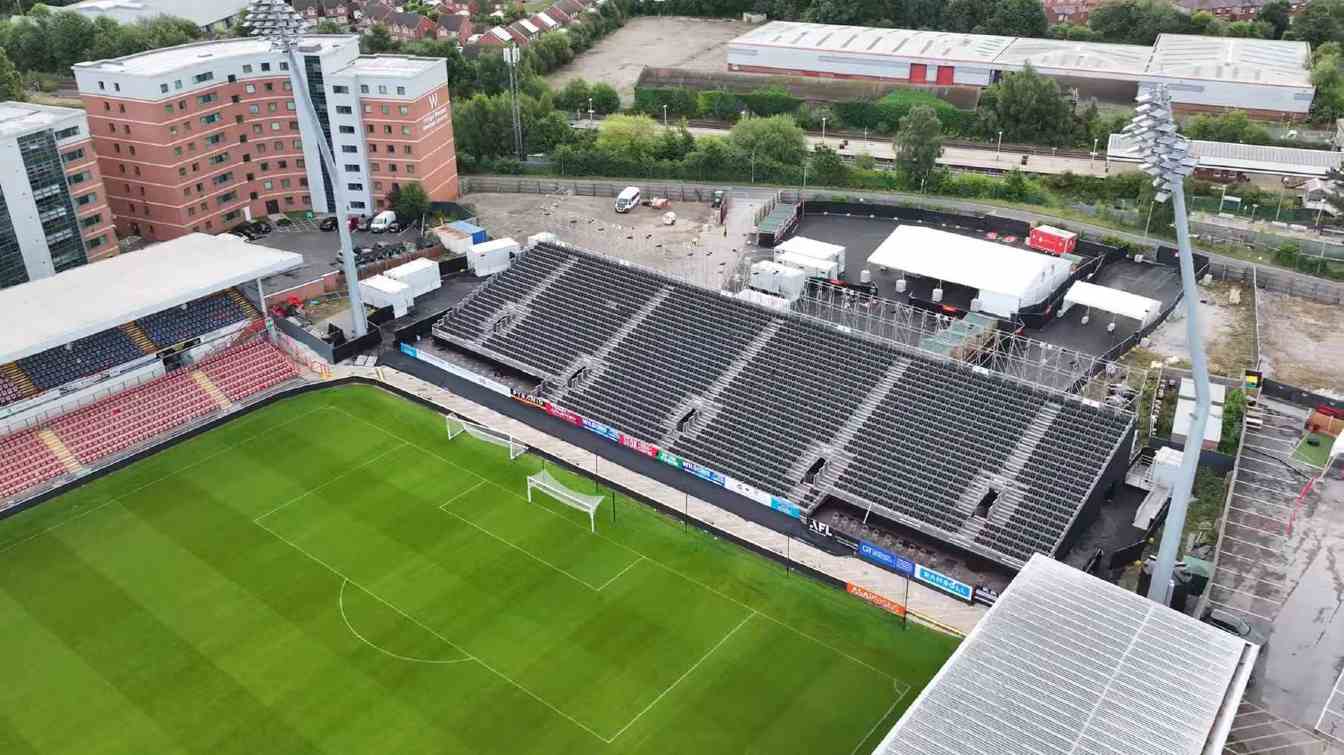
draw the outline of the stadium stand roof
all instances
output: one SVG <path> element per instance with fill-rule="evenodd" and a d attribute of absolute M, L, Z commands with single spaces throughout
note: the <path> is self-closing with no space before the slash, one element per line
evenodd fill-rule
<path fill-rule="evenodd" d="M 0 320 L 23 325 L 0 329 L 0 364 L 7 363 L 205 296 L 219 290 L 289 270 L 303 264 L 301 255 L 256 246 L 232 237 L 195 233 L 45 278 L 0 290 Z"/>
<path fill-rule="evenodd" d="M 906 753 L 970 755 L 1097 753 L 1187 755 L 1221 752 L 1260 648 L 1129 591 L 1041 555 L 1035 555 L 877 747 L 873 755 Z"/>
<path fill-rule="evenodd" d="M 1333 151 L 1193 140 L 1189 152 L 1197 158 L 1197 168 L 1211 170 L 1236 171 L 1244 173 L 1283 176 L 1323 177 L 1330 168 L 1338 168 L 1344 158 L 1344 153 Z M 1141 157 L 1132 140 L 1126 134 L 1110 134 L 1107 149 L 1107 161 L 1141 163 Z"/>
<path fill-rule="evenodd" d="M 992 294 L 1017 300 L 1014 307 L 1033 304 L 1042 300 L 1068 277 L 1072 263 L 1058 257 L 921 226 L 903 224 L 897 227 L 868 258 L 869 264 L 978 289 L 982 292 L 982 302 L 987 310 L 1002 314 L 1012 314 L 983 300 Z"/>

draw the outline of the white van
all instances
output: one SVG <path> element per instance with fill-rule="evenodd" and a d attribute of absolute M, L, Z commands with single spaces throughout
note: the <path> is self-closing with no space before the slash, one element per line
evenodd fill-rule
<path fill-rule="evenodd" d="M 380 233 L 391 230 L 395 232 L 399 230 L 396 213 L 390 210 L 386 210 L 377 214 L 373 219 L 370 224 L 369 230 L 374 233 Z"/>
<path fill-rule="evenodd" d="M 624 213 L 629 211 L 638 205 L 640 200 L 640 188 L 633 186 L 629 186 L 622 190 L 616 199 L 614 204 L 614 208 L 617 213 Z"/>

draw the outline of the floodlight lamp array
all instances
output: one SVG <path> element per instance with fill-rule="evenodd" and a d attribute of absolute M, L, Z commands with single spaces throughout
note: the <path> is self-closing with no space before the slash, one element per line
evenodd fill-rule
<path fill-rule="evenodd" d="M 1152 184 L 1157 191 L 1155 198 L 1159 203 L 1168 199 L 1180 180 L 1194 172 L 1196 159 L 1189 156 L 1189 142 L 1178 133 L 1169 93 L 1165 86 L 1160 85 L 1138 96 L 1135 116 L 1123 130 L 1136 144 L 1142 156 L 1142 170 L 1153 178 Z"/>
<path fill-rule="evenodd" d="M 308 23 L 283 0 L 254 0 L 247 8 L 246 26 L 256 36 L 269 40 L 278 49 L 287 50 L 298 42 L 309 27 Z"/>

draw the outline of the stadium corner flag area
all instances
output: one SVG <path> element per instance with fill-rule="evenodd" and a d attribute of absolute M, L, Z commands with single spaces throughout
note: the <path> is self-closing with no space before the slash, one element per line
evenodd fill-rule
<path fill-rule="evenodd" d="M 342 386 L 274 402 L 1 522 L 0 620 L 4 710 L 23 714 L 0 716 L 0 751 L 14 753 L 99 752 L 324 753 L 381 752 L 512 753 L 870 752 L 953 651 L 958 640 L 912 624 L 699 531 L 554 466 L 545 464 L 547 483 L 606 496 L 595 517 L 536 488 L 529 504 L 527 478 L 544 470 L 542 459 L 464 432 L 448 438 L 441 415 L 375 388 Z"/>

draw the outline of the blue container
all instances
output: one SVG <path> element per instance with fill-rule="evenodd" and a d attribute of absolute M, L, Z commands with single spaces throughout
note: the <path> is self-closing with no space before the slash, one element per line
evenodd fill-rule
<path fill-rule="evenodd" d="M 486 230 L 465 221 L 457 221 L 450 223 L 451 227 L 469 235 L 473 245 L 483 243 L 488 240 Z"/>

